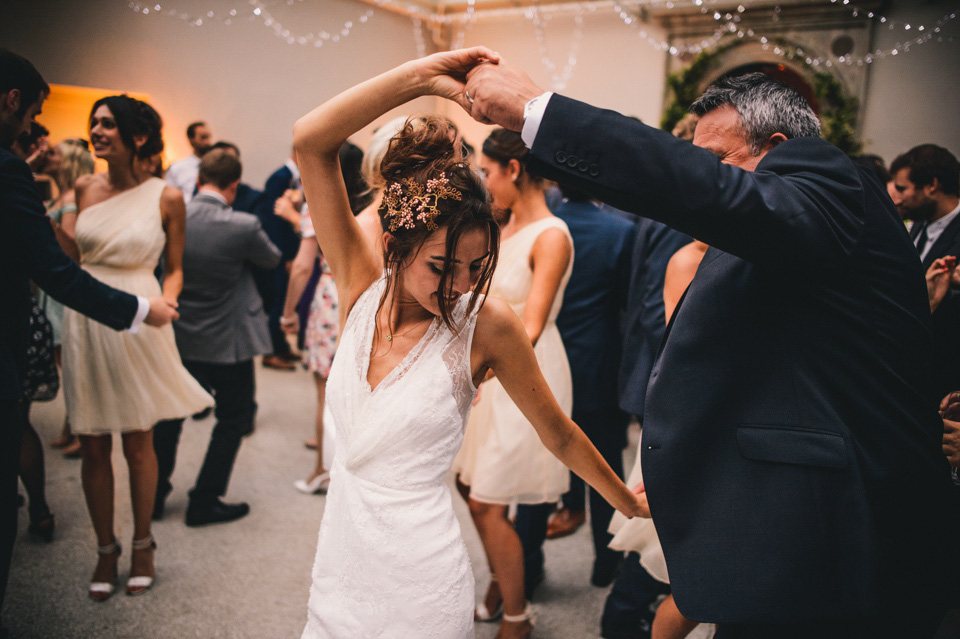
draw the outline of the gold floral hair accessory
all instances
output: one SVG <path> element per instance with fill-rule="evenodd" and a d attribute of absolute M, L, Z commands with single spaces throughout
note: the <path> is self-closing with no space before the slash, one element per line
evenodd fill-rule
<path fill-rule="evenodd" d="M 414 229 L 417 221 L 424 222 L 428 230 L 436 230 L 438 227 L 434 220 L 440 212 L 437 206 L 439 199 L 462 200 L 462 194 L 458 189 L 451 187 L 445 173 L 441 173 L 437 178 L 428 179 L 425 186 L 408 177 L 399 182 L 392 182 L 386 189 L 379 211 L 381 215 L 385 212 L 390 221 L 389 228 L 392 233 L 399 228 Z"/>

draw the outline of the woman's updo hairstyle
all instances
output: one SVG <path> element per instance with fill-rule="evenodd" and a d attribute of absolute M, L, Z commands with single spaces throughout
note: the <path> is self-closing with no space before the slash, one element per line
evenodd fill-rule
<path fill-rule="evenodd" d="M 393 235 L 393 241 L 384 244 L 384 264 L 390 275 L 381 301 L 381 307 L 391 290 L 397 286 L 404 264 L 417 255 L 424 242 L 438 229 L 446 229 L 445 256 L 455 255 L 461 237 L 465 232 L 480 230 L 488 234 L 489 256 L 483 265 L 469 302 L 468 314 L 476 308 L 481 293 L 486 293 L 497 262 L 499 247 L 499 228 L 494 219 L 487 192 L 481 180 L 462 158 L 462 145 L 454 125 L 444 118 L 436 116 L 409 117 L 403 127 L 391 140 L 380 164 L 380 175 L 387 191 L 395 184 L 407 194 L 411 182 L 424 189 L 428 189 L 428 182 L 446 178 L 446 187 L 458 191 L 461 198 L 439 197 L 435 199 L 436 213 L 429 224 L 417 218 L 410 225 L 391 224 L 390 205 L 386 197 L 379 211 L 383 230 Z M 453 287 L 451 263 L 444 261 L 437 291 L 441 318 L 447 326 L 454 330 L 447 301 Z"/>
<path fill-rule="evenodd" d="M 544 182 L 543 178 L 531 174 L 526 170 L 526 166 L 529 150 L 524 143 L 519 133 L 501 128 L 496 128 L 488 135 L 482 146 L 482 154 L 498 163 L 501 167 L 506 168 L 511 160 L 517 160 L 520 165 L 520 174 L 517 181 L 521 183 L 525 180 L 534 186 L 541 187 Z"/>
<path fill-rule="evenodd" d="M 110 111 L 116 123 L 121 139 L 126 147 L 134 152 L 134 159 L 143 160 L 159 154 L 163 151 L 164 145 L 161 133 L 163 124 L 160 115 L 149 104 L 123 94 L 101 98 L 94 103 L 88 121 L 92 121 L 93 115 L 101 105 L 105 105 Z M 137 149 L 134 136 L 146 136 L 145 142 Z"/>

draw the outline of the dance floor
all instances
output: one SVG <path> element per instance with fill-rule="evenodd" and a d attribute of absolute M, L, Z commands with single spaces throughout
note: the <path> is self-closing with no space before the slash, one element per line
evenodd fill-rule
<path fill-rule="evenodd" d="M 304 624 L 318 528 L 322 517 L 325 497 L 299 494 L 291 484 L 310 470 L 314 456 L 302 443 L 312 430 L 315 392 L 308 373 L 270 370 L 257 366 L 259 411 L 254 434 L 243 443 L 225 501 L 248 501 L 252 513 L 238 522 L 188 529 L 183 521 L 188 495 L 209 440 L 214 418 L 186 422 L 164 520 L 155 523 L 157 580 L 154 589 L 139 598 L 117 594 L 102 604 L 87 599 L 86 586 L 96 561 L 96 546 L 81 490 L 79 460 L 64 459 L 57 450 L 46 448 L 47 497 L 57 525 L 54 542 L 49 544 L 28 537 L 26 509 L 20 509 L 19 532 L 3 615 L 11 639 L 156 639 L 197 637 L 207 639 L 297 639 Z M 554 639 L 581 639 L 599 636 L 599 619 L 607 591 L 588 584 L 593 552 L 586 525 L 572 537 L 546 542 L 546 578 L 534 598 L 539 611 L 536 636 Z M 127 579 L 132 522 L 126 467 L 116 439 L 113 456 L 116 479 L 116 532 L 125 549 L 120 561 L 120 580 Z M 479 540 L 462 500 L 455 495 L 454 503 L 472 560 L 478 592 L 487 586 L 488 571 Z M 56 436 L 63 418 L 62 398 L 34 406 L 32 420 L 45 444 Z M 494 638 L 498 624 L 477 624 L 477 639 Z M 624 455 L 632 463 L 635 448 L 631 447 Z"/>

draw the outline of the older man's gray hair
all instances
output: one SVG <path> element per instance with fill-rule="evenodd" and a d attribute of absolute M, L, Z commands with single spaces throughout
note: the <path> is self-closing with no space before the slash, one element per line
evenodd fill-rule
<path fill-rule="evenodd" d="M 745 75 L 721 78 L 708 87 L 704 93 L 690 108 L 690 112 L 701 116 L 724 105 L 730 105 L 738 112 L 745 139 L 752 153 L 759 154 L 773 133 L 783 133 L 788 139 L 798 137 L 820 137 L 820 124 L 818 118 L 802 95 L 793 88 L 763 73 L 750 73 Z"/>

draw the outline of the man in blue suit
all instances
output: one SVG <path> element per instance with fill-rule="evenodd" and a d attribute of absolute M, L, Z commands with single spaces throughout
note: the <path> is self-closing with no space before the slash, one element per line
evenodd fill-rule
<path fill-rule="evenodd" d="M 300 174 L 294 156 L 288 160 L 267 179 L 261 196 L 253 212 L 260 220 L 261 224 L 269 239 L 282 253 L 281 263 L 273 269 L 255 269 L 254 276 L 268 316 L 268 323 L 273 351 L 263 357 L 263 366 L 292 371 L 295 367 L 292 360 L 291 350 L 279 322 L 283 309 L 289 277 L 288 266 L 298 251 L 300 240 L 298 232 L 285 220 L 274 213 L 275 203 L 288 189 L 300 189 Z"/>
<path fill-rule="evenodd" d="M 629 416 L 618 407 L 617 380 L 621 355 L 621 317 L 626 307 L 631 270 L 631 255 L 636 227 L 625 218 L 605 211 L 585 195 L 561 184 L 560 189 L 564 198 L 553 212 L 566 223 L 573 239 L 576 258 L 557 321 L 568 359 L 572 362 L 573 400 L 572 418 L 584 431 L 616 473 L 623 478 L 623 450 L 626 446 L 626 432 Z M 585 497 L 589 492 L 590 518 L 595 554 L 591 583 L 602 588 L 612 583 L 623 554 L 607 548 L 611 537 L 607 530 L 614 509 L 594 490 L 586 487 L 580 478 L 571 473 L 571 487 L 563 499 L 564 509 L 584 511 Z"/>
<path fill-rule="evenodd" d="M 624 324 L 623 346 L 619 382 L 619 407 L 642 423 L 647 386 L 666 327 L 663 291 L 667 264 L 677 250 L 693 241 L 690 236 L 648 218 L 640 218 L 637 224 L 636 240 L 633 248 L 632 267 Z M 625 558 L 620 572 L 606 600 L 601 621 L 601 636 L 607 639 L 649 639 L 653 617 L 652 605 L 660 595 L 670 593 L 669 586 L 651 577 L 641 564 L 637 553 L 631 551 Z"/>
<path fill-rule="evenodd" d="M 58 242 L 26 162 L 9 152 L 10 145 L 21 132 L 28 131 L 51 89 L 28 60 L 0 48 L 0 273 L 0 298 L 5 306 L 0 318 L 0 608 L 3 603 L 17 523 L 17 482 L 22 425 L 20 416 L 21 380 L 25 371 L 30 309 L 30 280 L 62 303 L 113 328 L 135 330 L 142 321 L 155 326 L 166 324 L 177 317 L 176 310 L 160 298 L 139 298 L 100 283 L 64 254 Z"/>
<path fill-rule="evenodd" d="M 711 245 L 671 319 L 647 388 L 642 446 L 645 496 L 659 533 L 677 607 L 690 620 L 718 622 L 721 637 L 930 637 L 945 609 L 946 577 L 955 568 L 949 471 L 940 447 L 942 424 L 930 386 L 932 344 L 929 309 L 920 262 L 886 192 L 840 151 L 819 137 L 819 120 L 798 92 L 762 74 L 720 79 L 692 108 L 699 120 L 693 145 L 615 113 L 540 90 L 524 73 L 502 62 L 482 62 L 470 71 L 460 102 L 477 119 L 520 131 L 531 149 L 529 170 L 568 183 L 615 207 L 646 214 Z M 453 78 L 463 73 L 463 59 L 456 60 Z"/>

